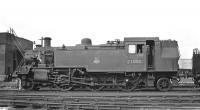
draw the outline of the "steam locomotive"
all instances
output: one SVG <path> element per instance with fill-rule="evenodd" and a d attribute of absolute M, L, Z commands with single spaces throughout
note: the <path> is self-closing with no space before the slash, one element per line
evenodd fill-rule
<path fill-rule="evenodd" d="M 21 86 L 26 90 L 37 90 L 43 87 L 56 88 L 65 91 L 76 89 L 88 89 L 92 91 L 98 91 L 108 89 L 116 89 L 124 91 L 132 91 L 143 88 L 153 87 L 160 91 L 169 91 L 172 87 L 172 85 L 178 81 L 180 72 L 184 73 L 184 69 L 180 70 L 178 62 L 180 56 L 177 41 L 173 40 L 161 40 L 157 37 L 128 37 L 121 41 L 117 39 L 113 41 L 107 41 L 107 43 L 98 45 L 92 45 L 91 39 L 87 38 L 82 39 L 80 44 L 73 46 L 51 47 L 51 37 L 46 37 L 41 39 L 42 42 L 33 49 L 33 42 L 16 36 L 15 32 L 12 30 L 8 33 L 0 33 L 0 81 L 8 81 L 16 78 L 21 81 Z M 194 82 L 195 85 L 200 86 L 200 51 L 194 48 L 193 52 L 192 65 L 192 69 L 187 71 L 191 71 Z"/>
<path fill-rule="evenodd" d="M 124 91 L 132 91 L 138 88 L 154 87 L 160 91 L 166 91 L 170 90 L 172 85 L 173 81 L 177 80 L 178 63 L 179 57 L 179 53 L 177 41 L 167 40 L 160 40 L 156 37 L 134 37 L 124 38 L 124 41 L 117 40 L 113 41 L 108 41 L 107 43 L 99 45 L 92 45 L 91 39 L 87 38 L 82 39 L 80 44 L 73 46 L 51 47 L 51 38 L 47 37 L 43 39 L 45 45 L 36 45 L 36 48 L 33 50 L 28 50 L 25 52 L 23 64 L 16 72 L 17 77 L 21 79 L 22 87 L 29 90 L 36 89 L 43 87 L 59 88 L 62 90 L 66 91 L 78 88 L 85 88 L 94 91 L 98 91 L 104 89 L 115 88 Z"/>

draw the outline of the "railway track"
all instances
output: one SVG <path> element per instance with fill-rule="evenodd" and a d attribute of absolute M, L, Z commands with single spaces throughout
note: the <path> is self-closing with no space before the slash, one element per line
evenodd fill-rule
<path fill-rule="evenodd" d="M 0 92 L 0 106 L 26 107 L 36 108 L 57 109 L 62 109 L 71 110 L 78 109 L 85 110 L 83 109 L 98 110 L 123 110 L 141 108 L 150 108 L 154 109 L 158 108 L 179 109 L 200 109 L 200 93 L 196 92 L 190 92 L 186 93 L 182 92 L 183 93 L 177 92 L 131 92 L 127 93 L 121 92 L 60 92 L 56 91 L 52 92 L 30 92 L 32 91 L 24 92 L 19 92 L 14 91 L 10 92 L 3 92 L 5 93 Z"/>

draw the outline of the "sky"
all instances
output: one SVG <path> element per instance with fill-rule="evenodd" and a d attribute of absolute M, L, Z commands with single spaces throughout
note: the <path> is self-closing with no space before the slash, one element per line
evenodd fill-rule
<path fill-rule="evenodd" d="M 91 38 L 93 44 L 103 44 L 110 40 L 118 39 L 123 40 L 124 37 L 158 37 L 162 40 L 166 40 L 170 39 L 178 41 L 181 57 L 182 58 L 191 58 L 193 49 L 196 48 L 200 48 L 200 0 L 1 0 L 0 13 L 0 32 L 6 32 L 10 27 L 14 29 L 18 36 L 40 43 L 39 39 L 42 37 L 52 37 L 52 46 L 61 46 L 64 44 L 68 46 L 79 44 L 82 38 Z"/>

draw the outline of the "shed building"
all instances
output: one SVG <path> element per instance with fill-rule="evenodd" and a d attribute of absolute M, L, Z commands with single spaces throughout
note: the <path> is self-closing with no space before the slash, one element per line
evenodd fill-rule
<path fill-rule="evenodd" d="M 19 64 L 23 57 L 23 51 L 26 50 L 32 50 L 33 46 L 33 42 L 29 40 L 24 39 L 19 37 L 17 37 L 10 33 L 6 32 L 4 33 L 0 33 L 0 81 L 4 81 L 10 73 L 11 74 L 12 74 Z"/>

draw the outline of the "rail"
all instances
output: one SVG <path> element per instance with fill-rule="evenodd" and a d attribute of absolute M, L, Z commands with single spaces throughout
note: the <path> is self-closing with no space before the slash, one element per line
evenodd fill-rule
<path fill-rule="evenodd" d="M 2 104 L 10 106 L 26 106 L 28 107 L 39 106 L 43 108 L 52 109 L 52 108 L 57 109 L 57 108 L 62 109 L 83 109 L 102 110 L 107 109 L 114 110 L 121 110 L 139 108 L 161 108 L 192 109 L 200 109 L 200 94 L 195 94 L 197 93 L 192 94 L 188 93 L 189 94 L 179 94 L 178 92 L 175 94 L 158 93 L 158 95 L 154 94 L 141 94 L 137 95 L 134 93 L 114 93 L 113 95 L 110 93 L 105 92 L 101 93 L 95 93 L 91 96 L 90 92 L 83 94 L 79 94 L 79 96 L 76 95 L 76 93 L 68 92 L 70 93 L 65 93 L 61 92 L 54 94 L 38 94 L 40 93 L 39 91 L 36 95 L 34 92 L 26 94 L 19 93 L 11 95 L 0 95 L 0 104 Z"/>

